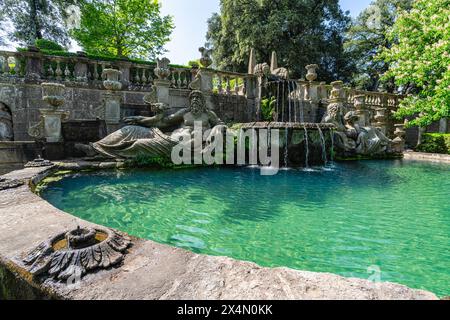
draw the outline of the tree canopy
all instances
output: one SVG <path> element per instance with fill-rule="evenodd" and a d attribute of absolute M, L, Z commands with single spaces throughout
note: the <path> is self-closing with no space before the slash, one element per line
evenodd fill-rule
<path fill-rule="evenodd" d="M 270 62 L 271 51 L 277 51 L 280 64 L 288 67 L 294 77 L 301 77 L 305 75 L 306 71 L 304 67 L 308 64 L 315 63 L 320 66 L 319 79 L 326 81 L 338 79 L 349 80 L 353 71 L 352 60 L 347 58 L 343 48 L 344 44 L 344 33 L 350 26 L 351 20 L 349 16 L 341 10 L 338 0 L 281 0 L 277 1 L 269 0 L 221 0 L 221 7 L 220 14 L 215 14 L 208 20 L 207 46 L 214 48 L 213 54 L 217 67 L 234 71 L 246 71 L 250 50 L 254 48 L 258 61 Z"/>
<path fill-rule="evenodd" d="M 416 0 L 411 11 L 402 11 L 389 34 L 389 40 L 394 43 L 391 47 L 386 48 L 379 56 L 391 66 L 383 77 L 388 78 L 393 77 L 398 86 L 415 86 L 417 94 L 409 96 L 403 100 L 397 113 L 398 117 L 417 116 L 409 125 L 427 126 L 433 122 L 450 116 L 450 0 Z"/>
<path fill-rule="evenodd" d="M 0 10 L 12 24 L 14 29 L 7 33 L 10 40 L 18 42 L 23 45 L 33 45 L 39 39 L 46 39 L 51 40 L 63 45 L 68 45 L 70 40 L 67 29 L 64 25 L 64 21 L 67 15 L 66 8 L 77 1 L 70 0 L 2 0 L 0 3 Z"/>
<path fill-rule="evenodd" d="M 369 7 L 362 11 L 353 24 L 347 34 L 347 40 L 345 44 L 345 48 L 356 65 L 356 71 L 353 77 L 351 84 L 358 88 L 368 90 L 379 90 L 382 84 L 386 90 L 390 91 L 394 90 L 391 79 L 386 79 L 383 84 L 380 80 L 381 76 L 388 70 L 389 64 L 385 61 L 375 58 L 382 49 L 391 47 L 393 39 L 388 38 L 388 33 L 396 21 L 398 10 L 407 10 L 411 8 L 413 0 L 374 0 Z"/>
<path fill-rule="evenodd" d="M 170 39 L 170 35 L 173 29 L 172 16 L 161 16 L 160 11 L 160 5 L 157 0 L 86 0 L 81 6 L 81 19 L 79 28 L 73 29 L 72 34 L 74 38 L 83 48 L 86 52 L 94 54 L 107 54 L 121 57 L 146 58 L 153 58 L 164 51 L 163 47 Z"/>

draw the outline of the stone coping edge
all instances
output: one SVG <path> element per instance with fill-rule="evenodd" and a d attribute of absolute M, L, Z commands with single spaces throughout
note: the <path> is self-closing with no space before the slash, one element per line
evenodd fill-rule
<path fill-rule="evenodd" d="M 450 155 L 444 154 L 425 153 L 419 152 L 413 152 L 409 151 L 404 153 L 404 159 L 410 160 L 427 161 L 435 162 L 440 163 L 446 163 L 450 164 Z"/>

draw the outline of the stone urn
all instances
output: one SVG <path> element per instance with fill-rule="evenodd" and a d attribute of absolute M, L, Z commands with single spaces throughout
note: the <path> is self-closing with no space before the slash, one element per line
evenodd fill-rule
<path fill-rule="evenodd" d="M 209 50 L 203 47 L 199 48 L 199 50 L 201 54 L 200 62 L 203 67 L 206 68 L 207 68 L 212 65 L 212 60 L 210 56 L 211 52 L 211 50 Z"/>
<path fill-rule="evenodd" d="M 123 84 L 119 81 L 121 74 L 122 76 L 122 72 L 118 70 L 110 68 L 107 69 L 104 69 L 102 73 L 102 78 L 107 79 L 103 81 L 103 83 L 104 87 L 108 90 L 112 91 L 116 91 L 121 89 Z"/>
<path fill-rule="evenodd" d="M 305 67 L 307 71 L 306 79 L 311 82 L 316 80 L 318 75 L 317 76 L 317 71 L 318 65 L 316 64 L 310 64 L 312 65 L 308 65 Z"/>
<path fill-rule="evenodd" d="M 65 87 L 63 84 L 53 83 L 42 83 L 43 100 L 49 104 L 52 108 L 54 110 L 63 105 L 65 100 L 64 95 L 65 91 Z"/>
<path fill-rule="evenodd" d="M 157 59 L 157 66 L 154 71 L 155 75 L 161 80 L 167 80 L 167 78 L 171 75 L 171 71 L 169 66 L 170 60 L 167 58 L 163 58 L 161 59 Z"/>

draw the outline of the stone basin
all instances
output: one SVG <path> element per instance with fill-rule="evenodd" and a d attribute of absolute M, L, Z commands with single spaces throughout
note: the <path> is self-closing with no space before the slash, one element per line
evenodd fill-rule
<path fill-rule="evenodd" d="M 196 254 L 185 250 L 140 239 L 132 238 L 133 245 L 125 256 L 121 266 L 86 275 L 77 285 L 68 285 L 63 282 L 48 280 L 43 283 L 38 282 L 19 264 L 17 259 L 43 241 L 65 230 L 72 229 L 77 225 L 94 229 L 102 227 L 76 218 L 52 206 L 33 192 L 33 187 L 44 178 L 59 170 L 78 170 L 122 167 L 121 163 L 64 162 L 50 168 L 28 168 L 7 174 L 2 178 L 26 181 L 25 185 L 0 192 L 0 293 L 0 299 L 14 298 L 37 299 L 111 299 L 116 300 L 139 299 L 184 299 L 188 300 L 205 299 L 254 299 L 258 300 L 275 299 L 426 299 L 434 300 L 438 298 L 432 293 L 421 290 L 414 290 L 402 285 L 391 283 L 373 283 L 367 280 L 342 277 L 334 274 L 299 271 L 286 268 L 263 268 L 253 263 L 236 260 L 224 257 L 216 257 Z"/>

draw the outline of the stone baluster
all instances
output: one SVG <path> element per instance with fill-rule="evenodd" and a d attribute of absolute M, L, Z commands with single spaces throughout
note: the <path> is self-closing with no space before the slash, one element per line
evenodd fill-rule
<path fill-rule="evenodd" d="M 47 71 L 47 78 L 50 79 L 54 79 L 55 77 L 55 70 L 53 69 L 53 65 L 52 60 L 49 60 L 49 65 Z"/>
<path fill-rule="evenodd" d="M 182 88 L 182 72 L 181 70 L 177 70 L 177 88 Z"/>
<path fill-rule="evenodd" d="M 218 80 L 218 93 L 221 94 L 223 93 L 223 78 L 221 74 L 219 73 L 217 74 Z"/>
<path fill-rule="evenodd" d="M 148 80 L 146 74 L 146 69 L 144 68 L 142 68 L 142 84 L 145 85 L 147 84 Z"/>
<path fill-rule="evenodd" d="M 225 77 L 226 84 L 226 88 L 225 90 L 227 95 L 230 95 L 231 93 L 231 88 L 230 77 L 228 76 Z"/>
<path fill-rule="evenodd" d="M 93 76 L 93 80 L 95 81 L 99 80 L 100 75 L 98 69 L 98 63 L 96 62 L 94 62 L 93 69 L 94 67 Z"/>
<path fill-rule="evenodd" d="M 62 80 L 62 75 L 63 73 L 61 67 L 61 61 L 58 57 L 58 59 L 56 59 L 56 68 L 55 72 L 56 78 L 59 82 L 60 81 Z"/>
<path fill-rule="evenodd" d="M 139 74 L 139 70 L 141 69 L 137 68 L 136 67 L 135 76 L 135 84 L 138 85 L 141 83 L 141 79 Z"/>
<path fill-rule="evenodd" d="M 183 88 L 188 88 L 189 83 L 189 79 L 188 79 L 190 74 L 188 70 L 184 70 L 183 72 L 184 76 L 183 81 Z"/>
<path fill-rule="evenodd" d="M 71 72 L 68 66 L 68 61 L 65 62 L 65 68 L 64 73 L 65 79 L 63 80 L 67 81 L 70 81 L 71 79 Z"/>
<path fill-rule="evenodd" d="M 235 77 L 234 81 L 235 79 L 234 91 L 236 95 L 239 95 L 239 79 L 240 78 L 236 77 Z"/>
<path fill-rule="evenodd" d="M 19 77 L 21 72 L 21 62 L 20 57 L 17 53 L 14 57 L 15 63 L 14 72 L 16 77 Z"/>

